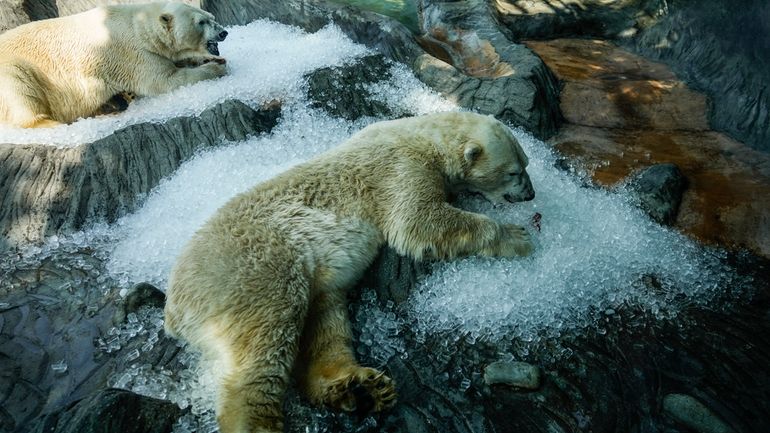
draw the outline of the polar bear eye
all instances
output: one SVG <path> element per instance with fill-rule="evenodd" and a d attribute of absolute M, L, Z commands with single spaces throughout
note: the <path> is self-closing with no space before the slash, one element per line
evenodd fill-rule
<path fill-rule="evenodd" d="M 509 176 L 515 177 L 520 175 L 522 173 L 516 172 L 511 172 L 507 174 L 511 175 Z"/>

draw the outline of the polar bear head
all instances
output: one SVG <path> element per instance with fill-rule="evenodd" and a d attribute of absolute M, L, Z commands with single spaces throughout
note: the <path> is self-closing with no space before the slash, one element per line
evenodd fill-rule
<path fill-rule="evenodd" d="M 461 172 L 455 185 L 455 189 L 478 193 L 494 204 L 510 203 L 533 200 L 535 193 L 527 172 L 528 158 L 508 127 L 492 117 L 469 113 L 456 113 L 458 118 L 455 124 L 457 133 L 454 138 L 461 151 L 460 160 Z"/>
<path fill-rule="evenodd" d="M 182 3 L 171 2 L 158 4 L 158 9 L 154 24 L 156 35 L 167 52 L 162 54 L 175 61 L 197 56 L 219 55 L 217 44 L 226 38 L 227 33 L 221 25 L 216 22 L 213 15 L 198 8 Z M 152 17 L 148 18 L 152 21 Z"/>

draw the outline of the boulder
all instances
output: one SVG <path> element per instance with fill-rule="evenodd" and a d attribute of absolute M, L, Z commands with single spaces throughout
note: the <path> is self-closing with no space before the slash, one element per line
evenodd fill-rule
<path fill-rule="evenodd" d="M 639 200 L 640 207 L 648 213 L 652 219 L 661 224 L 670 225 L 674 223 L 682 200 L 682 196 L 687 185 L 687 180 L 675 164 L 665 163 L 651 166 L 638 173 L 631 179 L 629 186 Z"/>
<path fill-rule="evenodd" d="M 421 55 L 414 64 L 415 73 L 421 80 L 440 93 L 464 107 L 486 114 L 491 114 L 499 119 L 527 129 L 540 138 L 547 138 L 555 132 L 561 120 L 558 104 L 558 83 L 544 63 L 524 45 L 516 44 L 500 28 L 486 1 L 478 0 L 462 2 L 439 0 L 423 0 L 420 25 L 423 33 L 420 41 L 430 54 Z"/>
<path fill-rule="evenodd" d="M 307 75 L 308 85 L 308 97 L 312 102 L 311 107 L 323 109 L 331 115 L 351 120 L 355 120 L 363 116 L 391 116 L 391 110 L 382 102 L 372 99 L 367 86 L 390 78 L 389 66 L 386 59 L 381 55 L 371 55 L 363 58 L 351 65 L 321 68 Z"/>
<path fill-rule="evenodd" d="M 513 43 L 499 30 L 494 16 L 483 0 L 460 2 L 423 0 L 420 5 L 421 13 L 419 18 L 421 35 L 417 37 L 398 21 L 376 13 L 323 0 L 308 2 L 297 0 L 274 2 L 254 0 L 241 0 L 232 2 L 202 1 L 202 7 L 217 16 L 219 21 L 228 24 L 245 24 L 259 18 L 267 18 L 287 24 L 298 26 L 308 31 L 315 31 L 332 22 L 354 41 L 376 50 L 388 58 L 409 65 L 418 77 L 433 89 L 462 106 L 526 128 L 541 139 L 554 133 L 560 121 L 558 102 L 558 83 L 540 59 L 524 46 Z"/>
<path fill-rule="evenodd" d="M 176 405 L 166 401 L 146 397 L 123 390 L 115 389 L 106 389 L 77 402 L 72 406 L 45 416 L 38 420 L 30 429 L 30 433 L 170 433 L 175 422 L 184 412 Z"/>

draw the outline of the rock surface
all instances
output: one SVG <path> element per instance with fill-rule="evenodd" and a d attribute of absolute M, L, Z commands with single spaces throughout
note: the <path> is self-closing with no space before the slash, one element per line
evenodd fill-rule
<path fill-rule="evenodd" d="M 55 17 L 59 15 L 55 1 L 51 0 L 34 1 L 16 0 L 0 0 L 0 33 L 4 32 L 18 26 L 32 21 Z"/>
<path fill-rule="evenodd" d="M 76 403 L 71 407 L 45 416 L 30 429 L 30 433 L 171 433 L 174 422 L 184 413 L 177 405 L 166 401 L 141 396 L 124 390 L 114 389 L 109 389 L 99 392 Z"/>
<path fill-rule="evenodd" d="M 422 35 L 417 37 L 399 22 L 378 14 L 322 0 L 311 2 L 292 0 L 281 2 L 263 2 L 255 0 L 241 0 L 230 2 L 204 1 L 200 4 L 225 24 L 244 24 L 259 18 L 268 18 L 311 31 L 317 30 L 330 22 L 336 23 L 352 40 L 376 50 L 390 59 L 410 65 L 421 80 L 461 106 L 487 114 L 492 114 L 501 119 L 526 128 L 540 138 L 554 134 L 560 120 L 557 102 L 558 86 L 552 75 L 539 59 L 524 46 L 512 43 L 498 28 L 494 17 L 484 0 L 474 0 L 462 2 L 423 0 L 421 4 L 420 26 Z"/>
<path fill-rule="evenodd" d="M 675 0 L 668 2 L 667 14 L 661 16 L 634 38 L 624 41 L 624 45 L 647 57 L 665 62 L 681 77 L 693 87 L 706 92 L 713 102 L 709 118 L 712 128 L 726 133 L 737 140 L 759 150 L 770 151 L 770 93 L 767 87 L 767 78 L 770 74 L 770 58 L 767 54 L 770 50 L 770 3 L 763 0 L 748 0 L 741 2 L 739 7 L 716 0 Z"/>
<path fill-rule="evenodd" d="M 675 222 L 685 189 L 687 185 L 687 180 L 675 164 L 668 163 L 654 165 L 645 169 L 633 176 L 629 184 L 630 188 L 640 200 L 640 206 L 656 221 L 661 224 L 670 225 Z"/>
<path fill-rule="evenodd" d="M 368 85 L 390 78 L 389 67 L 385 58 L 381 55 L 371 55 L 363 58 L 351 65 L 338 67 L 328 67 L 319 69 L 307 75 L 308 85 L 308 98 L 312 101 L 312 107 L 323 109 L 332 116 L 355 120 L 363 116 L 390 116 L 391 112 L 387 105 L 371 98 L 371 94 L 367 89 Z"/>
<path fill-rule="evenodd" d="M 770 156 L 708 128 L 708 105 L 705 98 L 683 85 L 665 65 L 650 61 L 603 41 L 562 39 L 552 41 L 528 42 L 529 47 L 539 54 L 564 84 L 561 101 L 561 108 L 567 123 L 550 141 L 559 151 L 581 163 L 598 184 L 610 186 L 621 182 L 631 174 L 652 164 L 675 163 L 690 183 L 685 194 L 674 226 L 699 239 L 708 243 L 749 249 L 770 258 Z"/>
<path fill-rule="evenodd" d="M 535 366 L 524 362 L 500 361 L 489 364 L 484 370 L 484 382 L 488 385 L 502 384 L 530 390 L 537 389 L 540 385 L 541 378 L 539 369 Z"/>
<path fill-rule="evenodd" d="M 623 35 L 631 36 L 661 14 L 666 4 L 665 0 L 562 0 L 558 1 L 548 0 L 496 0 L 493 5 L 502 23 L 519 39 L 549 39 L 563 37 L 585 37 L 612 38 Z"/>
<path fill-rule="evenodd" d="M 704 405 L 696 399 L 691 396 L 684 394 L 669 394 L 664 397 L 663 402 L 663 409 L 664 413 L 672 417 L 674 420 L 699 433 L 734 433 L 733 429 L 723 421 Z"/>
<path fill-rule="evenodd" d="M 557 102 L 558 85 L 553 76 L 540 59 L 533 55 L 527 47 L 512 42 L 499 28 L 485 1 L 456 2 L 432 0 L 423 0 L 420 25 L 423 32 L 421 43 L 430 53 L 419 57 L 414 65 L 415 74 L 425 83 L 461 106 L 486 114 L 491 114 L 501 120 L 524 127 L 540 138 L 547 137 L 554 133 L 561 119 Z"/>
<path fill-rule="evenodd" d="M 235 141 L 270 130 L 276 124 L 281 108 L 273 105 L 257 112 L 239 101 L 228 101 L 205 111 L 198 117 L 172 119 L 162 124 L 145 123 L 129 126 L 97 141 L 70 148 L 57 148 L 46 145 L 28 145 L 0 144 L 0 195 L 2 202 L 0 213 L 0 252 L 21 242 L 37 242 L 52 234 L 78 230 L 87 222 L 103 221 L 112 222 L 125 213 L 135 208 L 143 194 L 147 193 L 164 177 L 170 174 L 185 160 L 201 149 L 216 145 L 223 139 Z"/>

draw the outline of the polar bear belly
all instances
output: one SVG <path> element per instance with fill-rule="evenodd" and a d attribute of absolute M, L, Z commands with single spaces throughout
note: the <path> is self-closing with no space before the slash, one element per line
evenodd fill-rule
<path fill-rule="evenodd" d="M 384 243 L 384 239 L 380 231 L 373 225 L 358 219 L 347 219 L 324 213 L 319 219 L 325 223 L 316 226 L 317 231 L 310 236 L 306 259 L 312 270 L 313 284 L 314 289 L 320 292 L 333 291 L 350 288 L 357 282 L 376 256 L 380 246 Z"/>

